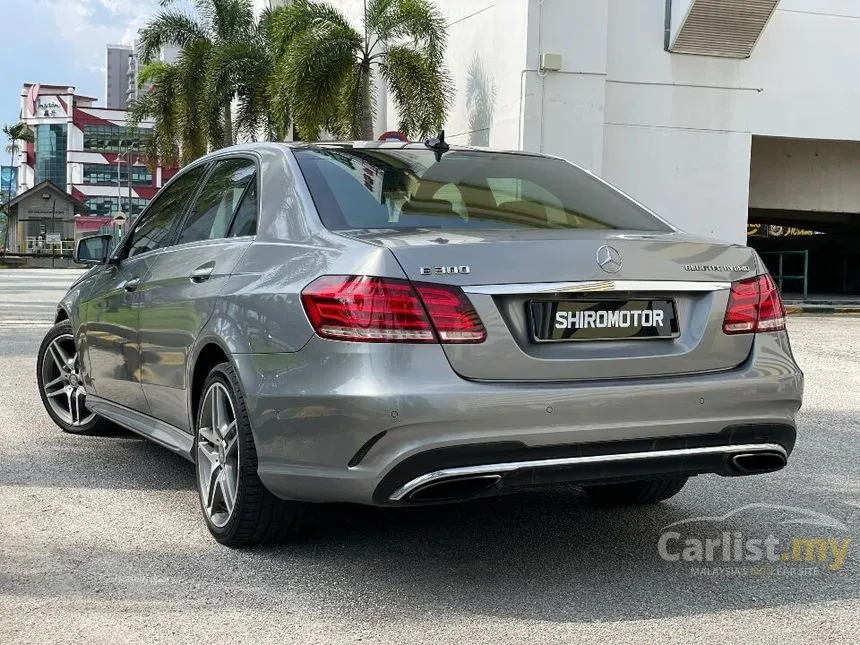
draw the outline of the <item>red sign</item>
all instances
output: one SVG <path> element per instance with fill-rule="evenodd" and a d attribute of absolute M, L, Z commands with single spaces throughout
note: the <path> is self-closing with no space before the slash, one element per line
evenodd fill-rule
<path fill-rule="evenodd" d="M 396 131 L 388 131 L 379 136 L 379 141 L 397 141 L 408 142 L 408 138 L 402 132 Z"/>

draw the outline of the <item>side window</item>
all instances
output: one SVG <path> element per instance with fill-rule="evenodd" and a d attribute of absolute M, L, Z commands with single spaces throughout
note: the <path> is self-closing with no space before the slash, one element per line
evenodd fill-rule
<path fill-rule="evenodd" d="M 253 176 L 237 211 L 229 233 L 229 237 L 250 236 L 256 234 L 257 226 L 257 216 L 258 208 L 256 176 Z"/>
<path fill-rule="evenodd" d="M 169 242 L 174 223 L 182 216 L 188 201 L 192 197 L 197 186 L 205 173 L 206 166 L 200 166 L 189 171 L 179 177 L 165 190 L 156 196 L 153 202 L 143 215 L 141 220 L 131 233 L 124 257 L 130 257 L 167 246 Z"/>
<path fill-rule="evenodd" d="M 245 190 L 254 175 L 255 166 L 253 161 L 246 159 L 229 159 L 217 162 L 206 180 L 197 200 L 189 213 L 177 243 L 181 244 L 189 242 L 223 238 L 227 236 L 227 232 L 240 201 Z"/>

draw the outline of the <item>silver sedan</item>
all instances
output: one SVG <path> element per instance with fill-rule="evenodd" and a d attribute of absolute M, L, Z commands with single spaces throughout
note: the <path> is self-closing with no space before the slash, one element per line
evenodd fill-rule
<path fill-rule="evenodd" d="M 772 472 L 784 466 L 795 443 L 795 415 L 801 405 L 803 377 L 791 354 L 782 302 L 772 279 L 753 249 L 685 235 L 605 182 L 568 162 L 539 155 L 450 147 L 439 139 L 421 143 L 254 144 L 225 149 L 190 164 L 165 186 L 118 244 L 111 235 L 81 239 L 75 257 L 93 267 L 68 290 L 38 354 L 37 373 L 43 402 L 52 419 L 66 432 L 96 433 L 112 422 L 141 434 L 194 462 L 203 516 L 215 539 L 231 546 L 278 539 L 298 531 L 311 502 L 347 502 L 388 506 L 449 502 L 558 482 L 578 483 L 598 505 L 652 504 L 676 494 L 690 476 L 708 473 L 731 476 Z"/>

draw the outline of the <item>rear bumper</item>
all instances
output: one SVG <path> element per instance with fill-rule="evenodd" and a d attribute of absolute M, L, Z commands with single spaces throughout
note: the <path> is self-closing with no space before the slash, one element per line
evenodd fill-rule
<path fill-rule="evenodd" d="M 660 456 L 654 451 L 770 443 L 790 454 L 794 443 L 794 418 L 802 399 L 803 375 L 791 357 L 785 333 L 757 335 L 748 361 L 731 371 L 673 377 L 567 383 L 491 383 L 464 381 L 452 371 L 440 347 L 432 345 L 367 345 L 312 339 L 299 353 L 233 356 L 243 384 L 258 451 L 258 471 L 264 484 L 279 497 L 317 502 L 339 501 L 381 505 L 405 503 L 393 498 L 395 491 L 417 477 L 452 467 L 647 452 L 654 458 L 635 457 L 619 469 L 620 458 L 513 469 L 504 477 L 515 485 L 549 481 L 603 481 L 636 476 L 714 472 L 733 475 L 727 454 Z"/>

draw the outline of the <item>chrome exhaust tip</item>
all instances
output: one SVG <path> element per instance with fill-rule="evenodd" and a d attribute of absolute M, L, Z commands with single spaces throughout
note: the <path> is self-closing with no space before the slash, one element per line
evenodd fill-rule
<path fill-rule="evenodd" d="M 741 474 L 758 474 L 779 471 L 787 464 L 787 459 L 784 453 L 773 451 L 758 451 L 760 452 L 739 453 L 732 456 L 731 461 L 732 465 L 737 472 Z"/>
<path fill-rule="evenodd" d="M 501 475 L 496 473 L 470 476 L 454 477 L 426 484 L 418 488 L 409 495 L 407 499 L 413 502 L 437 502 L 461 500 L 471 497 L 483 492 L 497 483 L 502 479 Z"/>

